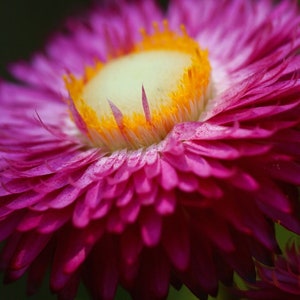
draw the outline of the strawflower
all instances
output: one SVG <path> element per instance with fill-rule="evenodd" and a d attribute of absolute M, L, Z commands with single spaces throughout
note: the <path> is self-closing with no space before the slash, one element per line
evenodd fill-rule
<path fill-rule="evenodd" d="M 167 297 L 170 284 L 177 288 L 184 284 L 199 298 L 217 294 L 219 282 L 231 286 L 234 272 L 248 281 L 256 278 L 255 261 L 272 265 L 271 254 L 279 252 L 274 231 L 274 222 L 300 234 L 298 191 L 296 185 L 300 184 L 300 131 L 299 30 L 300 21 L 297 4 L 293 1 L 285 0 L 277 4 L 267 0 L 256 1 L 230 0 L 219 1 L 171 0 L 166 13 L 153 0 L 139 1 L 111 1 L 96 3 L 87 12 L 68 20 L 62 31 L 54 35 L 42 51 L 34 55 L 30 62 L 18 62 L 10 69 L 19 83 L 1 82 L 0 87 L 0 240 L 6 240 L 0 259 L 6 281 L 15 280 L 28 273 L 28 292 L 33 294 L 40 284 L 45 272 L 50 269 L 50 287 L 59 299 L 74 299 L 79 283 L 84 283 L 93 299 L 113 299 L 119 284 L 135 299 L 163 299 Z"/>
<path fill-rule="evenodd" d="M 285 299 L 292 300 L 298 300 L 300 297 L 300 255 L 299 248 L 294 243 L 287 247 L 285 255 L 281 255 L 276 258 L 275 267 L 267 267 L 262 264 L 258 264 L 258 272 L 260 279 L 255 285 L 249 286 L 250 290 L 246 292 L 242 293 L 247 299 L 260 300 L 281 300 Z"/>

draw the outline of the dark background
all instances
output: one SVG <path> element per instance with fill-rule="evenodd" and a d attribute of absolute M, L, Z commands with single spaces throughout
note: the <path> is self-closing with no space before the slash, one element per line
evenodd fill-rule
<path fill-rule="evenodd" d="M 90 3 L 94 1 L 104 1 L 102 0 L 0 0 L 0 77 L 10 77 L 6 67 L 8 63 L 20 59 L 28 59 L 32 53 L 41 48 L 49 34 L 57 29 L 66 16 L 78 11 L 82 10 Z M 168 0 L 157 0 L 165 7 Z"/>
<path fill-rule="evenodd" d="M 41 48 L 49 34 L 57 29 L 66 16 L 82 9 L 94 0 L 0 0 L 0 77 L 4 77 L 9 78 L 9 74 L 6 67 L 8 63 L 20 59 L 28 59 L 32 53 Z M 166 4 L 166 0 L 159 1 Z"/>
<path fill-rule="evenodd" d="M 91 0 L 25 0 L 0 0 L 0 76 L 8 76 L 6 69 L 6 65 L 10 62 L 23 58 L 28 59 L 31 53 L 40 48 L 41 48 L 48 35 L 61 23 L 65 16 L 77 10 L 83 9 Z"/>

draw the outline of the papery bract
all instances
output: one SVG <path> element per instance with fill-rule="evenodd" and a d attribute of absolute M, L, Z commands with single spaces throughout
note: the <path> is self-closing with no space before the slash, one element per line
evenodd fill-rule
<path fill-rule="evenodd" d="M 11 66 L 12 73 L 22 84 L 0 82 L 0 239 L 6 241 L 0 260 L 8 282 L 28 273 L 28 291 L 35 292 L 48 266 L 51 270 L 51 289 L 62 299 L 74 299 L 80 280 L 85 283 L 93 299 L 113 299 L 119 283 L 136 299 L 166 299 L 170 283 L 178 289 L 184 283 L 196 296 L 216 295 L 219 281 L 230 286 L 234 271 L 247 280 L 254 280 L 256 275 L 253 259 L 266 264 L 273 264 L 269 254 L 278 252 L 273 223 L 278 222 L 295 233 L 300 233 L 298 192 L 296 187 L 300 182 L 300 148 L 299 115 L 300 111 L 299 50 L 299 17 L 297 5 L 292 1 L 285 0 L 276 5 L 267 0 L 257 1 L 232 0 L 220 1 L 172 0 L 165 14 L 153 1 L 121 1 L 94 5 L 91 9 L 76 18 L 67 20 L 64 30 L 51 38 L 43 51 L 34 55 L 30 63 L 20 62 Z M 192 38 L 208 49 L 215 94 L 197 121 L 177 124 L 161 143 L 135 150 L 123 149 L 108 153 L 90 145 L 84 138 L 85 124 L 74 123 L 69 117 L 68 94 L 63 79 L 64 74 L 82 75 L 86 66 L 94 64 L 94 58 L 104 62 L 115 49 L 129 50 L 140 38 L 139 29 L 153 30 L 153 20 L 160 24 L 166 18 L 172 31 L 178 32 L 182 23 Z"/>

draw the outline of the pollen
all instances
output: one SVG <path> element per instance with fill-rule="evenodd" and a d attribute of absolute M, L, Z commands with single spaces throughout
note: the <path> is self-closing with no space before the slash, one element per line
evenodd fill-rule
<path fill-rule="evenodd" d="M 65 83 L 70 95 L 69 104 L 71 117 L 89 140 L 93 146 L 100 147 L 109 152 L 121 149 L 137 149 L 161 142 L 177 123 L 198 120 L 211 94 L 211 69 L 207 51 L 200 48 L 199 44 L 188 35 L 183 25 L 178 33 L 170 30 L 166 21 L 159 27 L 158 23 L 153 23 L 153 32 L 149 33 L 141 29 L 141 40 L 134 45 L 130 51 L 116 56 L 111 55 L 106 62 L 97 62 L 94 66 L 86 68 L 84 74 L 81 78 L 77 78 L 71 74 L 65 77 Z"/>

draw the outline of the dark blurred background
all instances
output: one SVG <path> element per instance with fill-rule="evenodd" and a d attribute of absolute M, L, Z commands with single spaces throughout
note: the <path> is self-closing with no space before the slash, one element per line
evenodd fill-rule
<path fill-rule="evenodd" d="M 0 0 L 0 76 L 9 76 L 5 68 L 8 63 L 22 58 L 27 59 L 32 52 L 42 47 L 45 40 L 53 30 L 59 26 L 65 16 L 77 10 L 83 9 L 91 0 L 33 0 Z"/>
<path fill-rule="evenodd" d="M 66 16 L 81 10 L 90 3 L 94 1 L 104 1 L 102 0 L 0 0 L 0 77 L 10 78 L 6 68 L 8 63 L 20 59 L 28 59 L 32 53 L 41 48 L 49 34 L 57 29 Z M 165 7 L 168 0 L 157 0 Z"/>
<path fill-rule="evenodd" d="M 79 11 L 94 0 L 0 0 L 0 77 L 10 78 L 6 69 L 7 63 L 21 59 L 28 59 L 33 52 L 41 48 L 49 34 L 59 27 L 65 16 L 69 15 L 79 10 Z M 166 4 L 166 0 L 160 1 Z"/>

